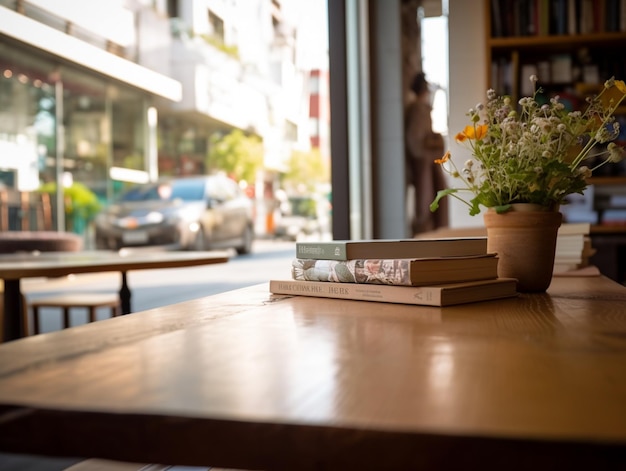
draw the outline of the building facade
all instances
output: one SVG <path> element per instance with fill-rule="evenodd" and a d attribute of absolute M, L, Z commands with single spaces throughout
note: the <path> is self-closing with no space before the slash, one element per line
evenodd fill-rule
<path fill-rule="evenodd" d="M 277 169 L 293 149 L 305 149 L 310 145 L 309 126 L 308 72 L 297 63 L 297 27 L 290 2 L 269 0 L 125 0 L 101 2 L 94 0 L 66 0 L 60 3 L 43 0 L 0 0 L 0 187 L 33 192 L 46 183 L 59 187 L 80 181 L 106 205 L 127 183 L 149 181 L 164 175 L 184 175 L 204 173 L 211 139 L 237 129 L 263 139 L 265 170 L 255 183 L 261 233 L 267 204 L 264 199 L 275 180 L 272 169 Z M 59 231 L 68 228 L 63 211 L 55 211 L 55 226 Z M 57 208 L 66 203 L 57 191 Z"/>

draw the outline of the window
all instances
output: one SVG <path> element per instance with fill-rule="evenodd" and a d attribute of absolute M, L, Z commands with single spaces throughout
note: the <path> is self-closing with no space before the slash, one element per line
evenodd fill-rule
<path fill-rule="evenodd" d="M 167 0 L 167 13 L 170 18 L 174 18 L 179 17 L 179 4 L 178 0 Z"/>
<path fill-rule="evenodd" d="M 312 95 L 321 93 L 320 92 L 320 79 L 319 75 L 311 75 L 309 78 L 309 91 Z"/>

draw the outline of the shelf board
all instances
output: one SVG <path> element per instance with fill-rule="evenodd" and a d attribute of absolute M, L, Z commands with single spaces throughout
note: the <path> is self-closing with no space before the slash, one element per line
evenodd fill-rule
<path fill-rule="evenodd" d="M 592 177 L 587 180 L 587 183 L 591 185 L 591 184 L 600 186 L 601 185 L 626 185 L 626 176 L 606 176 L 602 177 L 598 176 L 596 177 Z"/>
<path fill-rule="evenodd" d="M 581 34 L 582 35 L 542 35 L 526 36 L 504 37 L 497 37 L 489 38 L 487 46 L 493 49 L 522 48 L 544 48 L 552 46 L 568 46 L 575 47 L 583 45 L 603 44 L 604 43 L 626 42 L 626 34 L 622 32 L 611 32 L 609 33 Z"/>
<path fill-rule="evenodd" d="M 613 234 L 622 234 L 626 233 L 626 220 L 623 224 L 604 224 L 592 225 L 590 228 L 590 235 Z"/>

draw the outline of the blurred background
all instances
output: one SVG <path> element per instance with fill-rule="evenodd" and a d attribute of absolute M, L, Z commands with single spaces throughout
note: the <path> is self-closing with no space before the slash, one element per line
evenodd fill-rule
<path fill-rule="evenodd" d="M 254 233 L 261 237 L 277 234 L 291 237 L 300 229 L 284 227 L 292 223 L 306 229 L 313 217 L 317 228 L 329 233 L 330 195 L 328 55 L 327 13 L 325 0 L 251 0 L 241 1 L 209 0 L 58 0 L 0 0 L 0 179 L 5 211 L 0 230 L 45 230 L 68 231 L 84 235 L 86 248 L 94 247 L 94 220 L 132 185 L 151 183 L 163 178 L 220 173 L 235 181 L 253 204 Z"/>

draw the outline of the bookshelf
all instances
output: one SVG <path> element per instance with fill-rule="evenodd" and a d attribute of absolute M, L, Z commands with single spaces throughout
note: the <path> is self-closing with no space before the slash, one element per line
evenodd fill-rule
<path fill-rule="evenodd" d="M 531 85 L 527 78 L 532 72 L 539 77 L 541 85 L 549 92 L 564 94 L 573 100 L 582 98 L 577 91 L 580 87 L 599 86 L 610 76 L 621 78 L 626 77 L 626 62 L 621 60 L 619 51 L 626 45 L 626 0 L 485 0 L 487 19 L 487 72 L 488 82 L 497 92 L 509 94 L 515 98 L 526 94 Z"/>

